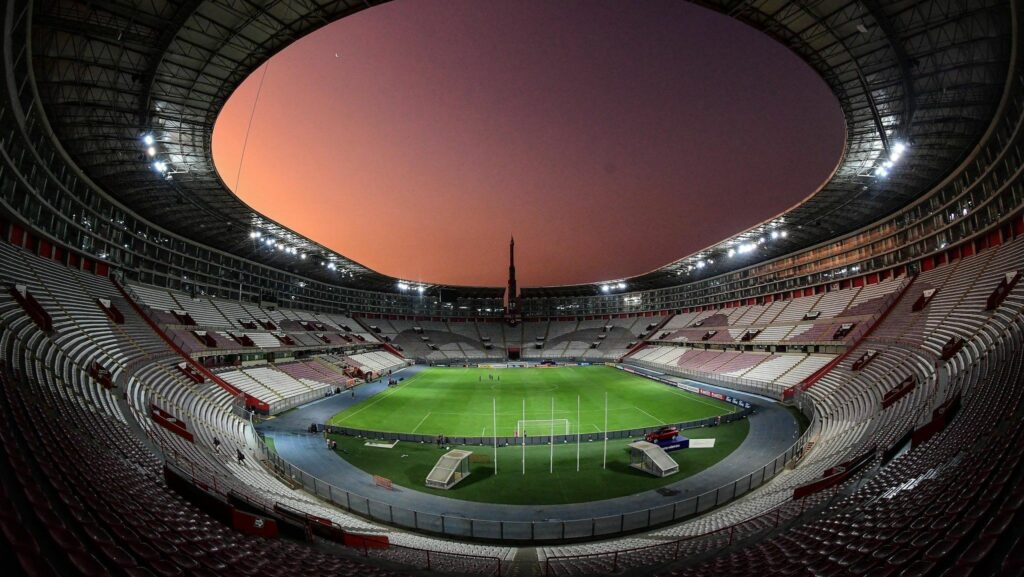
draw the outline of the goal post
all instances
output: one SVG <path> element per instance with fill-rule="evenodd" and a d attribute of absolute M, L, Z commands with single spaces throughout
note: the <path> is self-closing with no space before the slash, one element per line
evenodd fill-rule
<path fill-rule="evenodd" d="M 571 425 L 569 419 L 553 419 L 518 420 L 516 430 L 517 436 L 529 435 L 535 437 L 540 437 L 549 436 L 554 429 L 555 434 L 566 436 L 571 434 Z"/>
<path fill-rule="evenodd" d="M 442 489 L 450 489 L 470 474 L 470 459 L 473 453 L 469 451 L 454 449 L 441 456 L 426 478 L 425 483 L 427 487 Z"/>

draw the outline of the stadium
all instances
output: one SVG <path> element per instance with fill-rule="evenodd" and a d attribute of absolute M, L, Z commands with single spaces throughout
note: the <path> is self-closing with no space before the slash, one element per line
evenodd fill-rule
<path fill-rule="evenodd" d="M 213 126 L 229 97 L 264 63 L 306 36 L 381 2 L 313 2 L 8 0 L 2 4 L 4 93 L 0 100 L 0 498 L 0 559 L 9 574 L 48 575 L 695 575 L 1024 575 L 1024 313 L 1024 82 L 1019 1 L 945 0 L 698 1 L 693 4 L 751 28 L 795 54 L 827 84 L 843 115 L 843 151 L 828 180 L 790 209 L 644 274 L 575 285 L 518 287 L 514 241 L 509 245 L 507 286 L 464 286 L 386 276 L 253 209 L 232 192 L 213 162 Z"/>

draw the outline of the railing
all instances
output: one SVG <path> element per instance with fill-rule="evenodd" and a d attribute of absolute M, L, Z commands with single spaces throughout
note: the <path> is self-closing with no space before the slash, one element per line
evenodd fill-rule
<path fill-rule="evenodd" d="M 390 544 L 385 548 L 375 548 L 369 546 L 370 540 L 363 540 L 361 550 L 362 556 L 402 563 L 422 570 L 436 570 L 441 572 L 457 574 L 474 573 L 492 574 L 501 577 L 503 568 L 503 560 L 497 557 L 415 548 L 400 545 Z"/>
<path fill-rule="evenodd" d="M 681 367 L 664 365 L 642 360 L 627 359 L 623 362 L 656 372 L 684 378 L 692 378 L 716 386 L 732 389 L 741 392 L 764 396 L 781 400 L 785 386 L 767 382 L 690 369 Z"/>
<path fill-rule="evenodd" d="M 421 569 L 455 573 L 470 573 L 502 576 L 503 560 L 498 557 L 426 549 L 390 543 L 381 548 L 373 547 L 371 536 L 348 532 L 332 521 L 330 526 L 347 535 L 344 544 L 359 551 L 363 557 L 379 559 L 401 563 Z M 147 437 L 159 447 L 165 458 L 165 465 L 175 471 L 177 475 L 204 491 L 213 493 L 225 499 L 232 497 L 252 507 L 268 517 L 280 518 L 279 508 L 296 511 L 307 518 L 310 523 L 309 514 L 279 502 L 269 502 L 255 497 L 247 492 L 240 492 L 241 482 L 236 480 L 218 480 L 222 476 L 203 465 L 198 465 L 174 448 L 168 445 L 160 438 L 145 430 Z"/>
<path fill-rule="evenodd" d="M 175 352 L 207 378 L 211 380 L 230 394 L 236 395 L 242 392 L 222 380 L 193 359 L 186 353 L 154 322 L 138 302 L 138 298 L 130 288 L 120 284 L 115 278 L 111 277 L 111 282 L 134 310 L 146 323 L 154 333 L 158 336 Z"/>
<path fill-rule="evenodd" d="M 702 494 L 654 507 L 607 516 L 565 520 L 521 521 L 506 521 L 498 519 L 478 519 L 413 510 L 376 500 L 342 489 L 295 466 L 267 448 L 263 442 L 259 444 L 260 457 L 272 465 L 278 473 L 301 484 L 307 491 L 340 508 L 374 521 L 421 532 L 458 538 L 488 541 L 550 542 L 608 537 L 645 530 L 685 520 L 719 507 L 761 486 L 782 471 L 789 462 L 802 457 L 815 430 L 813 403 L 808 397 L 801 408 L 812 421 L 811 426 L 787 449 L 758 469 L 738 479 Z"/>
<path fill-rule="evenodd" d="M 760 514 L 737 523 L 707 532 L 644 546 L 612 551 L 572 555 L 559 555 L 547 557 L 543 562 L 545 576 L 556 574 L 587 573 L 597 570 L 610 573 L 618 572 L 620 565 L 633 569 L 647 565 L 664 563 L 730 546 L 736 542 L 778 528 L 784 523 L 799 518 L 812 507 L 807 506 L 811 500 L 788 500 Z M 838 495 L 839 487 L 834 487 L 826 502 Z"/>
<path fill-rule="evenodd" d="M 841 354 L 832 359 L 829 363 L 819 369 L 799 383 L 787 389 L 783 394 L 783 399 L 788 399 L 796 395 L 798 391 L 806 391 L 819 381 L 823 376 L 831 371 L 852 354 L 876 329 L 895 307 L 905 294 L 916 279 L 916 276 L 905 278 L 897 289 L 887 295 L 882 310 L 873 315 L 870 322 L 866 324 L 860 332 L 855 331 L 855 334 L 851 340 L 851 345 Z"/>

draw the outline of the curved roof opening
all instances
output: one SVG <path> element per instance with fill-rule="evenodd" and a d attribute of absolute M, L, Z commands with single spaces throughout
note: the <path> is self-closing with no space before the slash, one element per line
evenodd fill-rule
<path fill-rule="evenodd" d="M 577 3 L 526 2 L 481 4 L 468 0 L 439 3 L 394 2 L 348 17 L 298 41 L 265 64 L 240 86 L 223 109 L 214 131 L 213 152 L 222 179 L 245 202 L 271 218 L 379 272 L 411 280 L 499 287 L 504 283 L 508 236 L 516 235 L 520 285 L 558 285 L 629 276 L 646 272 L 774 215 L 806 197 L 830 175 L 843 149 L 843 118 L 836 99 L 812 69 L 776 41 L 730 18 L 690 5 L 664 1 L 625 5 L 609 0 L 587 3 L 584 18 Z"/>

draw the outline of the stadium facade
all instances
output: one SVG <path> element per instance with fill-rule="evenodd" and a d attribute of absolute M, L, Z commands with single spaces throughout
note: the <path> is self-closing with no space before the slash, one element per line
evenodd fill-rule
<path fill-rule="evenodd" d="M 707 563 L 720 573 L 746 574 L 749 568 L 820 564 L 824 572 L 918 569 L 921 575 L 949 566 L 991 568 L 993 550 L 1007 556 L 1007 529 L 1017 514 L 1021 430 L 977 425 L 1019 415 L 1021 376 L 1020 239 L 1024 229 L 1024 83 L 1019 3 L 992 0 L 761 2 L 696 2 L 760 30 L 790 48 L 822 76 L 840 103 L 846 125 L 844 152 L 829 180 L 792 209 L 644 275 L 571 286 L 522 288 L 517 301 L 524 328 L 517 338 L 487 336 L 481 327 L 504 324 L 506 288 L 449 286 L 384 276 L 252 210 L 231 193 L 212 164 L 213 125 L 228 96 L 261 64 L 299 38 L 376 2 L 238 2 L 227 0 L 134 3 L 10 0 L 3 5 L 3 95 L 0 99 L 0 212 L 4 241 L 4 281 L 12 286 L 4 310 L 5 434 L 30 449 L 45 441 L 11 427 L 69 407 L 43 393 L 50 382 L 123 386 L 179 372 L 237 393 L 251 409 L 268 398 L 245 390 L 249 382 L 228 383 L 192 363 L 218 348 L 250 359 L 271 350 L 345 349 L 370 374 L 401 366 L 402 348 L 447 331 L 448 349 L 426 345 L 421 358 L 501 358 L 506 347 L 538 350 L 567 333 L 583 333 L 560 349 L 566 358 L 588 358 L 572 341 L 599 350 L 617 325 L 628 331 L 611 351 L 592 357 L 706 377 L 713 383 L 783 399 L 813 398 L 817 438 L 789 456 L 811 472 L 763 497 L 724 506 L 707 525 L 710 535 L 762 535 L 766 522 L 789 532 L 709 560 L 710 539 L 693 551 L 676 540 L 672 555 L 636 553 L 635 541 L 591 549 L 541 550 L 545 570 L 587 574 L 652 563 Z M 123 344 L 89 340 L 101 353 L 84 364 L 55 333 L 91 334 L 64 287 L 89 284 L 82 274 L 116 278 L 121 292 L 95 288 L 109 316 L 137 319 L 144 356 L 114 354 Z M 40 550 L 60 549 L 66 566 L 91 574 L 128 571 L 113 552 L 91 559 L 59 530 L 41 548 L 8 535 L 9 549 L 28 568 Z M 97 430 L 124 443 L 141 463 L 172 458 L 147 426 L 113 430 L 104 417 Z M 314 566 L 357 573 L 362 565 L 329 561 L 288 544 L 265 548 L 239 545 L 267 567 L 292 555 Z M 982 437 L 996 460 L 985 462 L 927 442 L 934 434 L 951 443 Z M 178 418 L 166 412 L 170 388 L 132 406 L 169 431 Z M 733 355 L 715 364 L 666 361 L 680 344 Z M 436 546 L 452 571 L 494 569 L 485 561 L 464 565 L 435 541 L 406 548 L 407 561 Z M 956 529 L 945 553 L 923 539 L 914 518 Z M 963 508 L 945 514 L 916 512 L 939 491 L 960 495 Z M 100 395 L 96 404 L 73 405 L 71 413 L 91 424 L 93 410 L 119 416 L 120 402 Z M 203 421 L 196 413 L 188 420 L 222 436 L 246 426 L 222 416 Z M 26 458 L 12 442 L 5 486 L 15 486 Z M 912 532 L 885 555 L 877 555 L 888 529 Z M 888 287 L 872 297 L 875 309 L 854 309 L 856 299 L 875 285 Z M 946 430 L 945 415 L 957 409 L 974 419 L 976 430 L 959 421 Z M 320 392 L 303 390 L 279 397 L 281 410 Z M 876 476 L 865 487 L 844 473 L 873 469 Z M 975 472 L 988 497 L 961 491 Z M 154 512 L 168 506 L 154 493 L 137 499 Z M 319 518 L 328 514 L 302 500 L 288 506 Z M 796 339 L 799 326 L 817 326 L 821 334 L 812 340 Z M 123 489 L 144 481 L 127 474 L 109 482 Z M 52 438 L 75 435 L 67 424 L 51 423 Z M 987 510 L 1006 522 L 1002 528 L 979 524 Z M 164 562 L 138 547 L 132 563 Z M 517 556 L 504 549 L 495 554 L 498 569 Z M 203 320 L 210 309 L 235 331 Z M 909 457 L 888 452 L 910 442 L 916 434 Z M 224 312 L 217 303 L 238 303 L 244 313 Z M 860 524 L 853 537 L 838 530 L 845 523 Z M 899 407 L 899 417 L 875 419 L 890 407 Z M 35 507 L 47 499 L 20 489 Z M 397 338 L 409 330 L 418 336 L 403 345 Z M 854 384 L 871 394 L 845 396 Z M 527 334 L 531 319 L 548 327 Z M 460 337 L 455 325 L 478 326 Z M 1010 555 L 1006 571 L 1021 571 Z M 817 487 L 817 475 L 835 483 Z M 768 378 L 756 371 L 772 363 Z"/>

